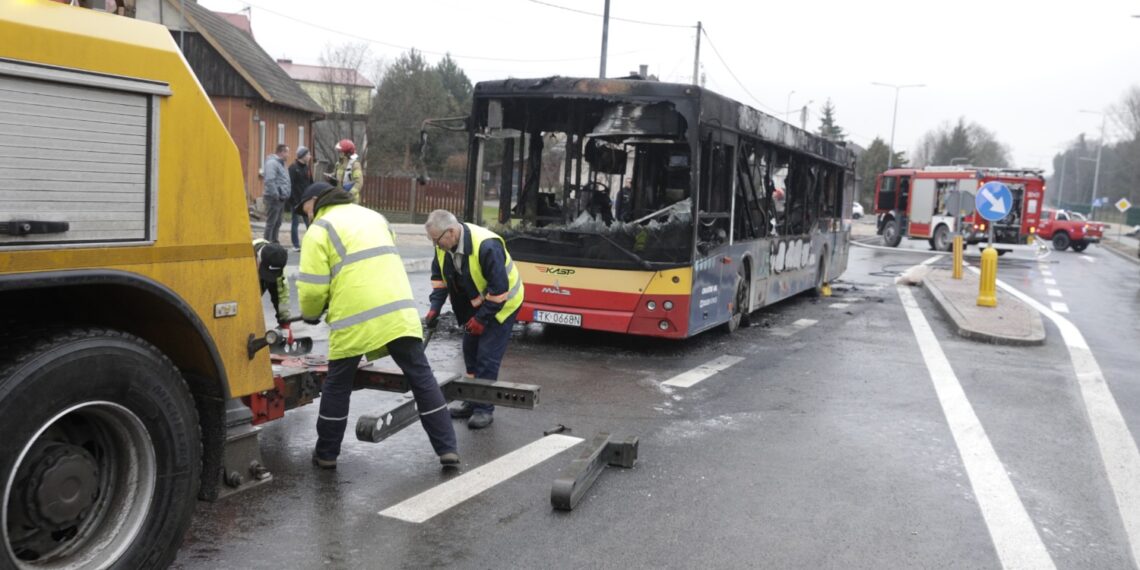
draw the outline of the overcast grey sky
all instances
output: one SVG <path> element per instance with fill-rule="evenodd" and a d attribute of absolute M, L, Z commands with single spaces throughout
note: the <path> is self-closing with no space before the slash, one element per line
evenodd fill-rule
<path fill-rule="evenodd" d="M 1081 132 L 1098 137 L 1101 117 L 1078 112 L 1083 109 L 1101 111 L 1118 102 L 1129 86 L 1140 84 L 1140 17 L 1140 0 L 1091 0 L 1077 3 L 1018 0 L 960 0 L 953 2 L 802 0 L 795 2 L 732 2 L 725 0 L 611 0 L 611 17 L 690 27 L 701 20 L 712 42 L 702 37 L 701 66 L 711 89 L 781 117 L 789 103 L 797 110 L 811 99 L 808 129 L 818 128 L 819 107 L 829 96 L 836 107 L 838 121 L 857 143 L 866 146 L 874 136 L 890 137 L 894 89 L 872 86 L 872 82 L 927 85 L 900 91 L 895 142 L 897 149 L 910 150 L 926 130 L 961 116 L 986 126 L 1011 148 L 1016 165 L 1051 168 L 1051 156 Z M 409 45 L 424 51 L 430 62 L 449 51 L 474 81 L 509 77 L 598 76 L 602 18 L 546 6 L 529 0 L 421 0 L 412 2 L 268 0 L 200 0 L 213 10 L 236 12 L 251 4 L 254 36 L 271 55 L 315 64 L 326 45 L 371 39 L 372 54 L 391 62 Z M 622 76 L 644 63 L 664 81 L 689 82 L 692 75 L 695 28 L 644 25 L 611 19 L 607 76 Z M 579 10 L 602 13 L 604 0 L 542 0 Z"/>

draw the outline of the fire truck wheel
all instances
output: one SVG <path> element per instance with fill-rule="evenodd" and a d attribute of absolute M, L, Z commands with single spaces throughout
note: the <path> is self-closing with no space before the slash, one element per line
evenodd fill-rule
<path fill-rule="evenodd" d="M 945 225 L 939 225 L 935 231 L 932 240 L 932 244 L 935 250 L 940 251 L 951 251 L 952 245 L 949 228 Z"/>
<path fill-rule="evenodd" d="M 152 345 L 127 333 L 99 328 L 73 328 L 46 334 L 18 345 L 0 360 L 0 404 L 19 413 L 0 413 L 0 472 L 3 486 L 0 567 L 24 570 L 44 568 L 162 568 L 171 564 L 189 524 L 199 485 L 201 442 L 194 401 L 178 369 Z"/>
<path fill-rule="evenodd" d="M 1089 244 L 1088 242 L 1075 242 L 1071 244 L 1071 248 L 1076 252 L 1083 252 L 1088 248 Z"/>
<path fill-rule="evenodd" d="M 1071 246 L 1071 241 L 1067 233 L 1059 232 L 1054 235 L 1052 241 L 1054 249 L 1058 251 L 1063 251 Z"/>
<path fill-rule="evenodd" d="M 897 247 L 900 243 L 902 238 L 898 222 L 896 219 L 889 219 L 884 225 L 882 233 L 884 246 L 893 247 Z"/>

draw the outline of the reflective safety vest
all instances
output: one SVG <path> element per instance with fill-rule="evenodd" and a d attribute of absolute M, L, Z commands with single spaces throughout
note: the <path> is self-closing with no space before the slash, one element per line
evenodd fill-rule
<path fill-rule="evenodd" d="M 480 296 L 471 300 L 472 307 L 476 309 L 483 303 L 484 299 L 503 304 L 502 309 L 494 315 L 501 324 L 522 305 L 524 298 L 524 286 L 503 239 L 494 232 L 473 224 L 464 224 L 465 229 L 470 232 L 472 246 L 466 261 L 473 282 Z M 500 294 L 488 294 L 487 283 L 479 258 L 480 245 L 487 239 L 497 239 L 503 246 L 505 257 L 505 267 L 508 277 L 508 290 Z M 438 265 L 442 275 L 446 251 L 436 246 L 436 252 Z"/>
<path fill-rule="evenodd" d="M 327 308 L 326 321 L 331 330 L 329 340 L 329 359 L 335 359 L 367 354 L 370 359 L 384 355 L 381 349 L 394 339 L 405 337 L 422 338 L 422 330 L 416 306 L 402 260 L 398 254 L 386 219 L 375 211 L 353 204 L 340 204 L 321 208 L 304 237 L 297 285 L 302 316 L 313 320 Z"/>

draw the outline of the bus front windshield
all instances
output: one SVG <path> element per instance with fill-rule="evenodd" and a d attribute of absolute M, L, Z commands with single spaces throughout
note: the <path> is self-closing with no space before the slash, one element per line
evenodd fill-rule
<path fill-rule="evenodd" d="M 499 198 L 499 207 L 487 220 L 508 241 L 513 256 L 523 259 L 582 266 L 645 269 L 687 265 L 692 259 L 691 151 L 684 137 L 684 119 L 668 103 L 633 103 L 551 97 L 540 99 L 499 99 L 488 101 L 487 122 L 477 127 L 475 139 L 478 175 L 472 186 L 489 201 Z"/>

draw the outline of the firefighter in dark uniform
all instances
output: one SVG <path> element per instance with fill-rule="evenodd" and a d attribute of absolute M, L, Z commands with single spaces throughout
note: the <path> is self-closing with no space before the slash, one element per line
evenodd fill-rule
<path fill-rule="evenodd" d="M 452 213 L 437 209 L 431 213 L 425 226 L 428 236 L 436 246 L 431 272 L 433 291 L 430 297 L 431 307 L 424 318 L 429 327 L 434 327 L 443 304 L 449 297 L 458 322 L 464 325 L 463 352 L 467 376 L 489 380 L 496 380 L 516 316 L 524 297 L 523 284 L 501 237 L 489 230 L 473 224 L 461 224 Z M 480 429 L 492 424 L 494 405 L 463 402 L 450 408 L 452 418 L 468 418 L 469 429 Z"/>
<path fill-rule="evenodd" d="M 289 303 L 290 295 L 289 288 L 284 275 L 284 270 L 288 257 L 286 250 L 281 245 L 260 238 L 253 240 L 253 245 L 258 268 L 260 291 L 263 296 L 267 290 L 270 294 L 270 298 L 275 311 L 278 323 L 284 325 L 290 318 Z"/>

